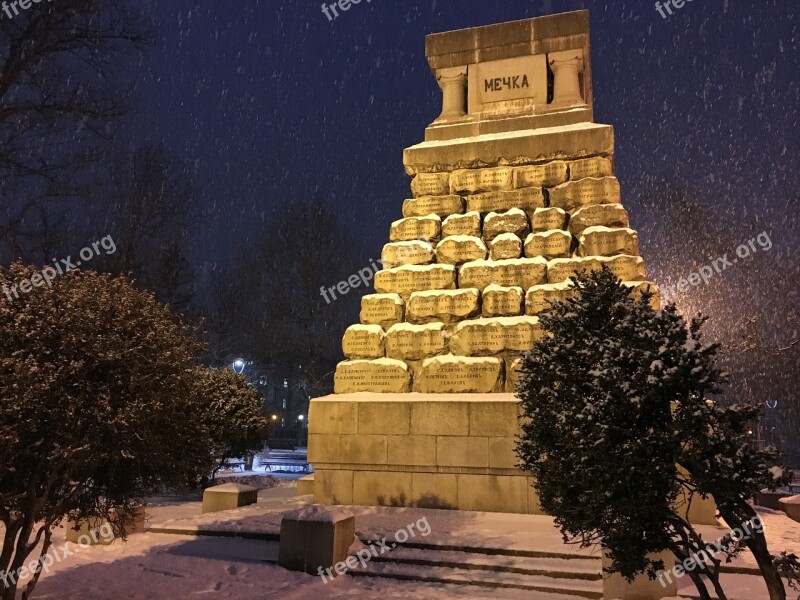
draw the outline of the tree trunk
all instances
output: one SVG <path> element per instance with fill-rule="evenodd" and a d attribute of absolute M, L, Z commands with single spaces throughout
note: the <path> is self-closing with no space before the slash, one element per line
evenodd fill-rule
<path fill-rule="evenodd" d="M 42 570 L 42 561 L 47 554 L 51 546 L 52 529 L 48 528 L 45 534 L 42 548 L 39 559 L 39 567 L 32 578 L 28 583 L 23 591 L 22 600 L 29 600 L 30 597 L 39 580 Z"/>

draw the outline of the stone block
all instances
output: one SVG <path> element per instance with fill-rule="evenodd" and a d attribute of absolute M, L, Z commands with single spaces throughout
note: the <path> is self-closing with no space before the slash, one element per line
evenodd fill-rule
<path fill-rule="evenodd" d="M 511 476 L 458 474 L 458 494 L 460 510 L 527 514 L 528 510 L 528 494 L 525 476 Z"/>
<path fill-rule="evenodd" d="M 421 466 L 434 467 L 436 464 L 436 436 L 409 435 L 387 436 L 388 444 L 388 461 L 390 465 L 397 466 Z"/>
<path fill-rule="evenodd" d="M 571 280 L 567 280 L 560 283 L 538 285 L 529 288 L 526 294 L 525 307 L 526 315 L 533 316 L 550 309 L 552 303 L 565 301 L 574 294 L 574 289 Z"/>
<path fill-rule="evenodd" d="M 463 321 L 454 328 L 450 343 L 451 353 L 462 356 L 493 356 L 505 352 L 523 352 L 531 349 L 536 341 L 545 335 L 537 317 L 529 316 L 517 316 L 515 317 L 503 317 L 485 318 Z"/>
<path fill-rule="evenodd" d="M 408 265 L 380 271 L 375 275 L 375 288 L 378 293 L 398 293 L 402 298 L 406 298 L 416 291 L 456 289 L 456 274 L 455 267 L 451 265 L 437 265 Z"/>
<path fill-rule="evenodd" d="M 314 474 L 310 474 L 302 477 L 297 480 L 297 496 L 311 495 L 313 496 L 315 488 L 315 478 Z"/>
<path fill-rule="evenodd" d="M 402 211 L 404 217 L 419 217 L 433 214 L 443 218 L 454 214 L 463 213 L 465 204 L 463 197 L 456 195 L 443 195 L 441 196 L 424 196 L 412 199 L 406 199 L 403 204 Z"/>
<path fill-rule="evenodd" d="M 520 237 L 513 233 L 503 233 L 494 238 L 490 243 L 490 260 L 504 260 L 521 258 L 522 252 L 522 241 Z"/>
<path fill-rule="evenodd" d="M 445 353 L 447 349 L 447 341 L 444 323 L 433 323 L 421 325 L 403 323 L 394 326 L 387 332 L 386 343 L 388 357 L 406 361 L 416 361 L 433 356 Z"/>
<path fill-rule="evenodd" d="M 504 395 L 502 400 L 472 403 L 470 407 L 470 436 L 505 437 L 513 438 L 519 434 L 518 404 L 515 398 Z"/>
<path fill-rule="evenodd" d="M 660 291 L 658 285 L 652 282 L 644 281 L 637 281 L 633 282 L 621 282 L 632 290 L 632 294 L 634 298 L 639 298 L 646 290 L 652 294 L 651 298 L 650 305 L 654 310 L 659 310 L 661 307 L 661 300 Z"/>
<path fill-rule="evenodd" d="M 465 287 L 457 290 L 433 290 L 413 293 L 409 298 L 407 316 L 409 322 L 419 324 L 438 322 L 449 324 L 477 315 L 480 311 L 480 293 L 477 289 Z"/>
<path fill-rule="evenodd" d="M 394 242 L 384 245 L 381 255 L 381 262 L 385 269 L 404 265 L 421 265 L 428 264 L 434 261 L 434 250 L 433 245 L 424 241 L 415 240 L 403 242 Z"/>
<path fill-rule="evenodd" d="M 505 287 L 521 287 L 525 289 L 545 282 L 547 275 L 547 261 L 542 257 L 492 261 L 475 261 L 463 264 L 459 270 L 459 285 L 463 288 L 469 287 L 481 290 L 494 283 Z"/>
<path fill-rule="evenodd" d="M 515 452 L 516 442 L 514 437 L 495 437 L 488 438 L 489 456 L 489 467 L 499 469 L 513 469 L 518 467 L 518 459 Z"/>
<path fill-rule="evenodd" d="M 487 248 L 484 242 L 480 237 L 458 235 L 443 238 L 437 245 L 435 251 L 437 262 L 441 264 L 446 264 L 459 265 L 471 261 L 485 259 L 488 253 Z"/>
<path fill-rule="evenodd" d="M 363 392 L 388 393 L 404 393 L 410 391 L 410 374 L 407 366 L 404 362 L 386 358 L 381 359 L 344 361 L 338 364 L 334 378 L 334 390 L 336 394 Z"/>
<path fill-rule="evenodd" d="M 413 475 L 409 472 L 386 472 L 358 471 L 354 474 L 353 495 L 353 504 L 367 506 L 410 506 L 412 494 L 411 479 Z"/>
<path fill-rule="evenodd" d="M 244 506 L 256 503 L 258 498 L 258 489 L 253 487 L 240 484 L 230 483 L 210 487 L 205 489 L 203 494 L 202 509 L 203 514 L 233 509 Z"/>
<path fill-rule="evenodd" d="M 311 505 L 284 515 L 281 522 L 279 557 L 279 565 L 291 571 L 298 571 L 316 575 L 319 569 L 325 570 L 348 558 L 348 550 L 355 538 L 355 518 L 353 513 L 341 508 L 333 508 L 316 505 Z"/>
<path fill-rule="evenodd" d="M 358 435 L 377 435 L 386 434 L 407 435 L 410 431 L 410 405 L 405 402 L 385 402 L 371 401 L 358 403 Z"/>
<path fill-rule="evenodd" d="M 354 472 L 350 470 L 333 470 L 317 469 L 314 474 L 315 478 L 314 483 L 314 502 L 320 504 L 347 505 L 353 504 L 353 486 Z"/>
<path fill-rule="evenodd" d="M 530 230 L 530 227 L 527 215 L 524 211 L 518 208 L 514 208 L 501 213 L 491 212 L 485 217 L 483 227 L 483 238 L 488 241 L 491 241 L 498 236 L 505 233 L 512 233 L 521 238 L 524 238 Z"/>
<path fill-rule="evenodd" d="M 412 501 L 414 506 L 422 508 L 455 509 L 458 505 L 458 496 L 457 475 L 448 473 L 412 473 Z"/>
<path fill-rule="evenodd" d="M 440 436 L 453 435 L 467 436 L 469 432 L 469 403 L 455 400 L 449 401 L 442 401 L 427 400 L 411 403 L 411 434 Z"/>
<path fill-rule="evenodd" d="M 618 573 L 610 574 L 603 572 L 603 600 L 657 600 L 663 598 L 671 598 L 677 596 L 677 585 L 674 578 L 664 578 L 665 585 L 658 580 L 651 580 L 647 574 L 638 575 L 631 583 Z M 666 571 L 671 571 L 675 565 L 675 555 L 668 551 L 664 551 L 654 557 L 663 560 Z M 603 570 L 611 566 L 611 560 L 604 551 L 602 562 Z"/>
<path fill-rule="evenodd" d="M 586 178 L 599 178 L 614 175 L 613 163 L 610 159 L 600 156 L 596 156 L 579 160 L 569 161 L 569 179 L 574 181 Z"/>
<path fill-rule="evenodd" d="M 340 402 L 324 399 L 313 399 L 310 404 L 308 423 L 309 434 L 348 434 L 357 432 L 357 403 L 351 402 Z M 330 399 L 337 396 L 329 396 Z"/>
<path fill-rule="evenodd" d="M 390 241 L 393 242 L 418 240 L 429 241 L 434 241 L 439 239 L 441 234 L 441 218 L 435 215 L 427 215 L 429 216 L 403 218 L 392 223 L 390 230 Z"/>
<path fill-rule="evenodd" d="M 797 522 L 800 522 L 800 495 L 796 495 L 779 499 L 778 501 L 781 508 L 789 518 Z"/>
<path fill-rule="evenodd" d="M 584 230 L 590 227 L 600 225 L 610 227 L 629 227 L 629 221 L 628 213 L 621 204 L 597 204 L 599 205 L 589 206 L 577 210 L 571 216 L 569 224 L 569 231 L 578 238 L 582 234 Z"/>
<path fill-rule="evenodd" d="M 506 374 L 505 391 L 509 393 L 516 393 L 516 388 L 519 380 L 522 363 L 522 358 L 506 358 Z"/>
<path fill-rule="evenodd" d="M 342 345 L 342 349 L 345 356 L 350 359 L 365 359 L 380 358 L 385 355 L 384 340 L 384 330 L 378 325 L 363 325 L 359 324 L 348 327 L 343 337 Z"/>
<path fill-rule="evenodd" d="M 443 173 L 419 173 L 411 180 L 411 189 L 412 193 L 415 197 L 432 196 L 437 196 L 449 194 L 450 172 Z"/>
<path fill-rule="evenodd" d="M 568 215 L 563 209 L 553 207 L 549 208 L 536 208 L 530 215 L 531 228 L 533 232 L 541 232 L 553 230 L 563 229 L 567 222 Z"/>
<path fill-rule="evenodd" d="M 545 514 L 541 507 L 538 492 L 536 488 L 536 483 L 534 478 L 528 476 L 527 480 L 528 498 L 528 514 L 542 515 Z"/>
<path fill-rule="evenodd" d="M 491 192 L 471 195 L 466 197 L 467 211 L 485 214 L 491 212 L 505 211 L 515 208 L 530 212 L 545 206 L 544 194 L 542 188 L 526 188 L 508 192 Z"/>
<path fill-rule="evenodd" d="M 526 238 L 524 247 L 525 257 L 535 257 L 540 256 L 547 259 L 560 258 L 566 258 L 571 257 L 572 237 L 568 232 L 561 230 L 553 230 L 545 232 L 532 233 Z"/>
<path fill-rule="evenodd" d="M 514 170 L 514 188 L 540 187 L 552 187 L 558 185 L 567 181 L 568 176 L 567 163 L 563 161 L 554 161 L 539 165 L 519 167 Z"/>
<path fill-rule="evenodd" d="M 377 325 L 381 327 L 385 330 L 390 328 L 391 326 L 404 320 L 404 303 L 399 294 L 393 293 L 388 294 L 372 294 L 362 297 L 361 303 L 360 320 L 362 324 Z"/>
<path fill-rule="evenodd" d="M 437 445 L 436 464 L 440 467 L 457 467 L 488 468 L 489 464 L 488 438 L 470 436 L 466 437 L 454 436 L 444 436 L 436 438 Z"/>
<path fill-rule="evenodd" d="M 339 462 L 343 464 L 386 465 L 388 460 L 387 445 L 387 435 L 374 435 L 358 434 L 353 435 L 342 436 L 340 443 L 339 458 Z"/>
<path fill-rule="evenodd" d="M 513 189 L 513 167 L 497 167 L 499 168 L 457 170 L 452 173 L 450 179 L 450 185 L 451 193 L 456 194 L 471 194 L 494 191 L 507 191 Z"/>
<path fill-rule="evenodd" d="M 446 355 L 427 359 L 423 361 L 414 383 L 414 390 L 423 393 L 488 393 L 501 391 L 503 386 L 502 360 L 497 358 L 483 358 L 460 356 Z"/>
<path fill-rule="evenodd" d="M 116 538 L 112 525 L 107 519 L 96 517 L 77 521 L 74 517 L 68 517 L 65 526 L 65 538 L 67 542 L 83 546 L 110 545 Z M 126 535 L 132 535 L 145 532 L 146 520 L 146 508 L 143 504 L 135 508 L 125 524 Z"/>
<path fill-rule="evenodd" d="M 634 230 L 627 228 L 610 228 L 603 226 L 593 226 L 585 229 L 579 238 L 578 255 L 583 256 L 613 256 L 622 254 L 635 256 L 639 255 L 638 234 Z"/>
<path fill-rule="evenodd" d="M 549 194 L 550 206 L 560 208 L 568 212 L 573 212 L 577 209 L 588 206 L 603 204 L 619 204 L 621 197 L 620 185 L 616 177 L 604 177 L 602 178 L 587 178 L 572 182 L 568 182 L 551 189 Z"/>
<path fill-rule="evenodd" d="M 524 290 L 520 287 L 505 287 L 493 284 L 484 289 L 482 296 L 482 317 L 516 316 L 521 315 L 523 311 Z"/>
<path fill-rule="evenodd" d="M 464 214 L 460 214 L 452 215 L 444 219 L 442 226 L 442 236 L 446 237 L 459 235 L 463 235 L 481 237 L 481 217 L 479 212 L 472 211 Z"/>
<path fill-rule="evenodd" d="M 645 281 L 646 275 L 643 259 L 637 256 L 622 255 L 611 257 L 558 258 L 548 262 L 547 277 L 548 283 L 560 283 L 572 277 L 578 272 L 590 272 L 601 269 L 605 265 L 620 279 L 624 281 Z"/>
<path fill-rule="evenodd" d="M 335 464 L 339 462 L 340 450 L 341 434 L 315 433 L 309 433 L 308 438 L 308 460 L 315 464 Z M 355 435 L 355 432 L 343 434 L 344 435 Z"/>

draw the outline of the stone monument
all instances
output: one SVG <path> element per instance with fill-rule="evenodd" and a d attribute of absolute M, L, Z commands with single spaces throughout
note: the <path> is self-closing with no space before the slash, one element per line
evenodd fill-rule
<path fill-rule="evenodd" d="M 543 335 L 537 315 L 552 301 L 569 297 L 573 273 L 608 266 L 632 288 L 658 290 L 647 279 L 636 232 L 631 228 L 614 172 L 614 127 L 593 122 L 591 68 L 588 11 L 582 11 L 430 35 L 426 39 L 426 57 L 442 92 L 442 114 L 426 129 L 424 142 L 404 150 L 404 164 L 413 197 L 402 202 L 402 218 L 393 223 L 383 255 L 385 268 L 375 276 L 376 293 L 363 298 L 360 323 L 347 329 L 342 346 L 347 359 L 337 366 L 334 395 L 312 400 L 309 418 L 309 458 L 316 469 L 313 486 L 315 503 L 422 506 L 519 513 L 541 512 L 531 478 L 518 468 L 514 448 L 518 430 L 518 404 L 513 395 L 520 355 Z M 713 513 L 694 502 L 695 519 L 713 523 Z"/>

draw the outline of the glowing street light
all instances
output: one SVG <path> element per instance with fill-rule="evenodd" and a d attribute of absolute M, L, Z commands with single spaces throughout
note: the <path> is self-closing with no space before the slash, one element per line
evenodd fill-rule
<path fill-rule="evenodd" d="M 242 374 L 245 368 L 246 364 L 244 360 L 240 358 L 238 358 L 233 361 L 232 366 L 233 371 L 237 374 Z"/>

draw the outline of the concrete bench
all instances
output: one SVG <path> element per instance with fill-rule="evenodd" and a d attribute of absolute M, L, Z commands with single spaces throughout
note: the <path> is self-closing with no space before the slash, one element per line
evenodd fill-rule
<path fill-rule="evenodd" d="M 73 518 L 69 518 L 65 526 L 66 530 L 65 539 L 69 542 L 82 545 L 107 545 L 112 543 L 115 538 L 111 524 L 105 519 L 96 517 L 79 521 Z M 146 510 L 144 506 L 140 506 L 135 510 L 133 522 L 128 524 L 126 533 L 130 535 L 144 532 L 145 524 Z"/>
<path fill-rule="evenodd" d="M 796 496 L 787 497 L 780 499 L 781 510 L 785 512 L 789 518 L 797 522 L 800 522 L 800 495 L 794 495 Z"/>
<path fill-rule="evenodd" d="M 258 498 L 258 489 L 253 487 L 234 483 L 228 483 L 207 488 L 203 493 L 202 514 L 233 509 L 256 503 Z"/>
<path fill-rule="evenodd" d="M 355 519 L 351 511 L 338 507 L 326 507 L 319 505 L 313 505 L 285 514 L 281 523 L 279 563 L 282 567 L 294 571 L 301 571 L 311 574 L 319 574 L 320 570 L 324 571 L 345 560 L 348 555 L 348 550 L 355 540 Z"/>

